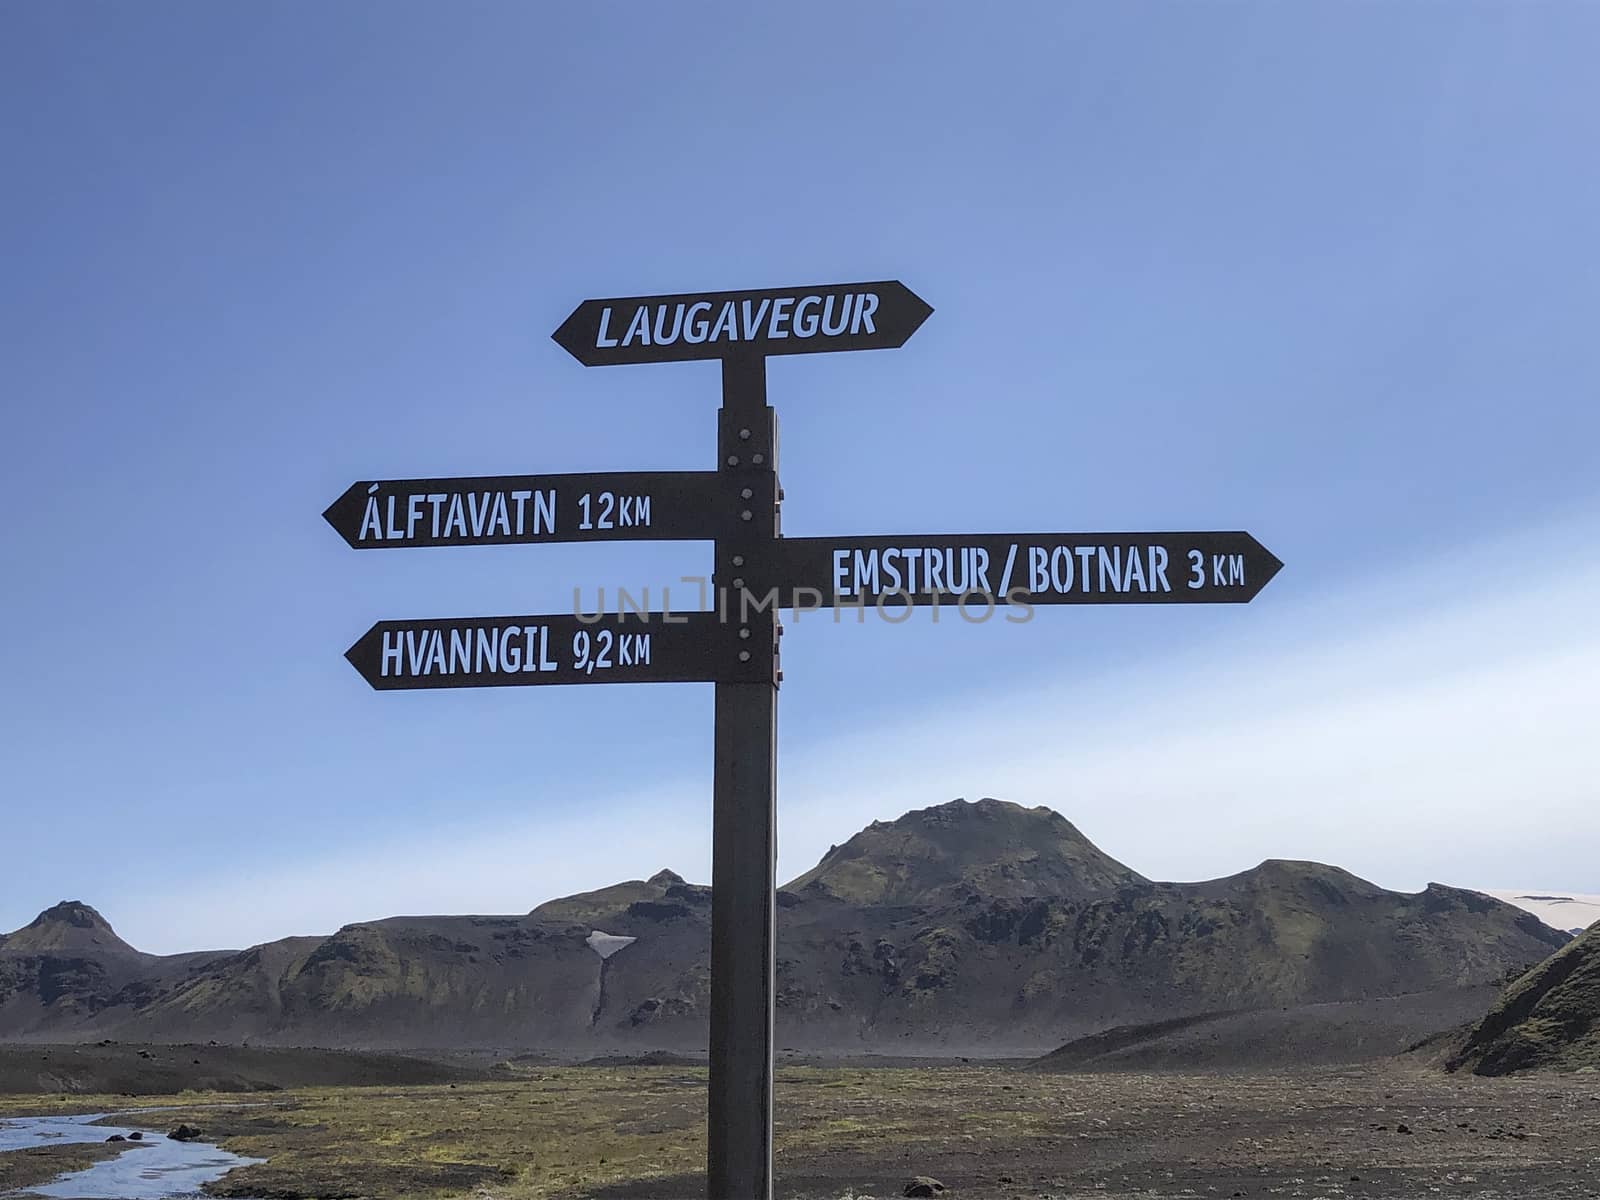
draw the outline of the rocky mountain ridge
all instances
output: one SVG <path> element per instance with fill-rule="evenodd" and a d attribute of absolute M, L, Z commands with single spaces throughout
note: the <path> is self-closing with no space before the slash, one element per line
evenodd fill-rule
<path fill-rule="evenodd" d="M 1104 854 L 1063 817 L 1047 809 L 985 800 L 938 805 L 864 828 L 779 892 L 778 1031 L 781 1045 L 828 1052 L 1036 1053 L 1113 1026 L 1267 1007 L 1351 1001 L 1485 986 L 1530 967 L 1568 940 L 1525 912 L 1481 894 L 1435 884 L 1418 894 L 1392 893 L 1331 866 L 1274 860 L 1226 879 L 1197 883 L 1153 882 Z M 87 905 L 62 905 L 0 942 L 0 1039 L 194 1041 L 377 1048 L 474 1046 L 581 1054 L 703 1048 L 709 1004 L 710 889 L 666 872 L 546 903 L 523 916 L 400 917 L 346 926 L 326 938 L 290 938 L 241 951 L 153 957 L 128 948 Z M 599 954 L 596 932 L 633 940 Z"/>
<path fill-rule="evenodd" d="M 1451 1070 L 1467 1068 L 1478 1074 L 1499 1075 L 1534 1067 L 1600 1070 L 1600 927 L 1599 923 L 1512 983 L 1471 1031 L 1448 1064 Z"/>

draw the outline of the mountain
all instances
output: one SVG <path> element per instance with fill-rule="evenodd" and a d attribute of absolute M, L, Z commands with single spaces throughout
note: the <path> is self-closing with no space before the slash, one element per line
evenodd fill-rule
<path fill-rule="evenodd" d="M 95 909 L 79 900 L 61 902 L 42 912 L 28 925 L 8 935 L 0 936 L 0 949 L 20 953 L 76 954 L 82 953 L 136 956 L 138 952 L 116 935 L 109 923 Z"/>
<path fill-rule="evenodd" d="M 817 866 L 791 883 L 788 891 L 870 905 L 927 905 L 960 901 L 972 895 L 1011 899 L 1040 896 L 1079 900 L 1106 894 L 1127 884 L 1148 882 L 1098 849 L 1062 816 L 1045 807 L 1025 809 L 990 798 L 970 804 L 960 801 L 907 814 L 892 822 L 875 822 L 840 846 L 831 847 Z"/>
<path fill-rule="evenodd" d="M 71 1030 L 92 1024 L 106 1015 L 113 1022 L 136 1010 L 144 1000 L 174 985 L 196 964 L 209 956 L 203 953 L 161 957 L 141 953 L 118 937 L 107 920 L 93 908 L 79 901 L 64 901 L 43 912 L 24 928 L 0 937 L 0 1038 L 30 1036 L 56 1029 Z"/>
<path fill-rule="evenodd" d="M 1470 1032 L 1460 1052 L 1447 1064 L 1450 1069 L 1468 1068 L 1478 1075 L 1500 1075 L 1531 1067 L 1600 1068 L 1600 924 L 1595 926 L 1512 983 L 1486 1015 Z"/>
<path fill-rule="evenodd" d="M 1202 883 L 1155 883 L 1108 857 L 1059 814 L 993 800 L 951 802 L 864 828 L 779 892 L 778 991 L 780 1045 L 822 1052 L 1035 1053 L 1115 1026 L 1269 1007 L 1346 1003 L 1493 985 L 1537 962 L 1567 939 L 1525 912 L 1481 894 L 1433 884 L 1417 895 L 1388 892 L 1329 865 L 1273 860 L 1234 876 Z M 129 951 L 97 917 L 95 943 L 43 948 L 40 936 L 0 941 L 0 1038 L 65 1041 L 103 1038 L 379 1048 L 477 1046 L 577 1054 L 703 1049 L 709 1005 L 710 889 L 665 872 L 544 904 L 525 915 L 403 917 L 346 926 L 327 938 L 293 938 L 241 951 L 154 958 Z"/>

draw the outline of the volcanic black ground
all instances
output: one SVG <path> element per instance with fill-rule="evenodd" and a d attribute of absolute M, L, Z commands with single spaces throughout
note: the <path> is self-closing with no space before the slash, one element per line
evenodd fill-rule
<path fill-rule="evenodd" d="M 1048 1073 L 1001 1065 L 785 1067 L 779 1072 L 777 1174 L 779 1200 L 899 1196 L 913 1175 L 938 1179 L 949 1197 L 1287 1197 L 1368 1200 L 1439 1196 L 1502 1200 L 1600 1196 L 1600 1076 L 1537 1074 L 1498 1079 L 1446 1074 L 1430 1063 L 1392 1061 L 1355 1068 L 1237 1073 Z M 150 1116 L 152 1129 L 187 1120 L 230 1149 L 270 1161 L 233 1173 L 209 1189 L 218 1195 L 296 1197 L 640 1198 L 703 1196 L 705 1073 L 699 1066 L 502 1067 L 498 1078 L 414 1086 L 308 1087 L 248 1096 L 262 1107 L 213 1108 L 225 1095 L 124 1098 L 42 1095 L 0 1097 L 0 1116 L 174 1103 L 179 1109 Z M 0 1155 L 0 1189 L 21 1180 Z"/>

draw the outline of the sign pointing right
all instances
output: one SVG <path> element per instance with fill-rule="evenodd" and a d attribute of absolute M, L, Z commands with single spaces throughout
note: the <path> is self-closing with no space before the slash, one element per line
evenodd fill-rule
<path fill-rule="evenodd" d="M 827 606 L 879 602 L 917 605 L 975 603 L 988 596 L 990 603 L 1077 604 L 1247 603 L 1270 581 L 1283 564 L 1246 531 L 1221 532 L 1061 533 L 781 538 L 775 544 L 775 565 L 785 605 L 803 606 L 802 588 Z"/>

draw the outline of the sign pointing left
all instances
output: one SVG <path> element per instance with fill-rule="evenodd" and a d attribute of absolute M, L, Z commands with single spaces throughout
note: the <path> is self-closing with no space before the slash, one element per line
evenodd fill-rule
<path fill-rule="evenodd" d="M 897 280 L 727 292 L 691 293 L 583 301 L 551 337 L 585 366 L 667 362 L 721 358 L 897 348 L 903 345 L 933 311 L 930 305 Z"/>
<path fill-rule="evenodd" d="M 356 482 L 322 513 L 324 517 L 352 548 L 432 547 L 616 540 L 701 540 L 714 538 L 731 503 L 720 499 L 716 472 L 622 472 L 606 473 L 444 478 Z"/>
<path fill-rule="evenodd" d="M 347 650 L 346 658 L 376 691 L 576 684 L 669 682 L 771 682 L 773 641 L 743 640 L 712 611 L 675 613 L 559 614 L 378 622 Z"/>

